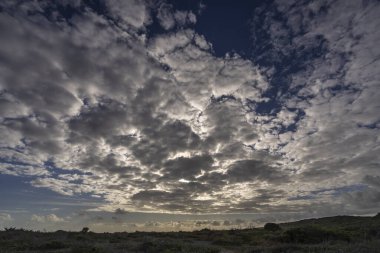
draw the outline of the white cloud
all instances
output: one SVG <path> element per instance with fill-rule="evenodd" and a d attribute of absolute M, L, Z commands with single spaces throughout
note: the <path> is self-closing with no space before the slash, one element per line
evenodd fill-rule
<path fill-rule="evenodd" d="M 297 33 L 292 39 L 282 23 L 271 22 L 270 13 L 264 13 L 265 24 L 273 43 L 269 58 L 288 56 L 295 51 L 303 54 L 322 43 L 323 57 L 312 57 L 303 70 L 289 75 L 291 93 L 278 93 L 274 95 L 280 111 L 266 116 L 257 112 L 257 104 L 270 101 L 264 95 L 271 87 L 276 68 L 267 72 L 252 61 L 232 53 L 222 57 L 213 56 L 211 43 L 191 29 L 180 29 L 150 38 L 146 33 L 146 27 L 151 21 L 151 6 L 142 1 L 106 1 L 111 20 L 89 8 L 81 15 L 73 15 L 69 23 L 53 19 L 49 20 L 36 12 L 12 12 L 12 3 L 1 4 L 13 14 L 0 13 L 0 57 L 3 66 L 0 70 L 1 136 L 1 159 L 0 172 L 4 174 L 35 176 L 31 180 L 32 186 L 48 188 L 63 195 L 93 194 L 104 198 L 104 205 L 96 207 L 97 210 L 114 210 L 116 205 L 126 210 L 184 212 L 224 212 L 228 211 L 293 212 L 318 203 L 311 200 L 292 201 L 290 197 L 303 196 L 320 188 L 322 181 L 325 188 L 340 187 L 362 183 L 364 175 L 376 176 L 378 165 L 378 143 L 379 105 L 377 48 L 372 42 L 377 40 L 378 33 L 372 25 L 378 5 L 365 7 L 345 5 L 343 1 L 328 6 L 332 14 L 318 15 L 320 6 L 301 4 L 292 9 L 285 3 L 277 4 L 278 9 L 287 19 L 288 26 Z M 196 16 L 191 12 L 173 10 L 171 6 L 163 4 L 158 9 L 158 20 L 165 29 L 196 23 Z M 351 192 L 345 197 L 334 198 L 333 194 L 321 194 L 319 201 L 337 201 L 337 207 L 351 202 L 365 206 L 359 199 L 365 195 L 364 203 L 377 198 L 377 187 L 371 186 L 370 190 L 362 195 Z M 46 216 L 33 215 L 33 221 L 58 222 L 63 220 L 53 214 Z M 46 160 L 69 173 L 56 176 L 45 167 Z M 315 19 L 301 18 L 299 13 L 309 9 L 317 14 Z M 46 2 L 24 5 L 25 10 L 43 9 Z M 322 203 L 319 212 L 329 212 Z M 354 44 L 350 34 L 360 37 Z M 343 8 L 346 12 L 338 15 L 336 11 Z M 372 23 L 363 28 L 364 23 Z"/>
<path fill-rule="evenodd" d="M 162 3 L 158 9 L 157 17 L 160 23 L 160 24 L 164 29 L 168 30 L 174 27 L 175 25 L 175 21 L 171 5 L 164 3 Z"/>
<path fill-rule="evenodd" d="M 13 219 L 11 215 L 7 213 L 0 213 L 0 221 L 3 222 L 12 221 Z"/>
<path fill-rule="evenodd" d="M 165 30 L 169 30 L 175 27 L 175 26 L 182 27 L 192 24 L 196 23 L 197 19 L 196 15 L 191 11 L 185 11 L 173 10 L 173 6 L 165 2 L 162 2 L 158 8 L 157 13 L 157 18 L 160 24 Z"/>
<path fill-rule="evenodd" d="M 112 14 L 134 28 L 141 29 L 146 25 L 151 22 L 150 12 L 150 8 L 144 0 L 110 0 L 105 2 L 111 13 Z"/>
<path fill-rule="evenodd" d="M 360 184 L 366 175 L 377 175 L 379 160 L 375 153 L 378 148 L 378 129 L 376 125 L 380 118 L 375 112 L 379 106 L 378 97 L 378 56 L 380 52 L 374 44 L 380 34 L 374 27 L 380 21 L 375 14 L 380 6 L 373 1 L 364 6 L 362 2 L 350 1 L 326 1 L 306 3 L 300 3 L 292 7 L 286 1 L 277 1 L 276 7 L 286 19 L 288 29 L 282 22 L 274 23 L 268 13 L 266 20 L 273 45 L 273 53 L 290 54 L 295 50 L 307 54 L 308 50 L 314 47 L 322 56 L 311 55 L 309 60 L 304 61 L 305 70 L 295 71 L 290 74 L 290 94 L 279 94 L 279 99 L 282 103 L 281 111 L 274 117 L 265 119 L 270 129 L 295 123 L 295 131 L 280 133 L 272 130 L 263 135 L 262 145 L 254 146 L 263 149 L 268 149 L 284 154 L 284 166 L 297 170 L 300 175 L 294 178 L 301 186 L 300 191 L 310 191 L 321 188 L 320 181 L 327 188 Z M 362 202 L 373 202 L 377 193 L 363 192 L 355 190 L 346 194 L 363 198 Z M 344 203 L 347 209 L 358 207 L 351 207 L 349 198 L 334 197 L 334 201 Z M 289 114 L 288 107 L 305 112 L 296 122 L 294 113 Z M 316 17 L 312 19 L 299 14 L 310 12 Z M 330 195 L 325 201 L 333 201 Z M 296 35 L 291 38 L 290 30 Z M 321 44 L 313 45 L 318 39 Z M 372 207 L 379 204 L 377 199 Z M 308 199 L 307 203 L 315 202 Z"/>
<path fill-rule="evenodd" d="M 39 215 L 33 214 L 31 217 L 31 221 L 37 222 L 40 223 L 51 223 L 64 222 L 65 220 L 66 219 L 56 216 L 58 215 L 53 214 L 43 215 Z"/>

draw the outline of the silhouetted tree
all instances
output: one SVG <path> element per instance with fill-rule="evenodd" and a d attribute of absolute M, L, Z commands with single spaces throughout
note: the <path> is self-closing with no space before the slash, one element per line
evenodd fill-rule
<path fill-rule="evenodd" d="M 83 227 L 81 231 L 81 233 L 85 233 L 89 232 L 89 228 L 87 227 Z"/>

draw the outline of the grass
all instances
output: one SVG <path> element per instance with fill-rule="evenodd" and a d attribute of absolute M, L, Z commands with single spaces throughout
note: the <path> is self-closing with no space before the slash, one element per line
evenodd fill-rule
<path fill-rule="evenodd" d="M 312 219 L 289 223 L 277 224 L 279 229 L 273 225 L 262 228 L 235 230 L 204 230 L 189 232 L 170 232 L 154 233 L 144 232 L 128 233 L 124 232 L 118 233 L 67 232 L 61 231 L 50 233 L 44 233 L 12 228 L 0 232 L 0 253 L 23 252 L 90 253 L 101 253 L 105 252 L 116 253 L 229 253 L 237 252 L 242 253 L 283 253 L 290 252 L 295 253 L 299 252 L 316 253 L 344 253 L 380 253 L 380 217 L 361 217 L 340 216 L 317 219 Z"/>

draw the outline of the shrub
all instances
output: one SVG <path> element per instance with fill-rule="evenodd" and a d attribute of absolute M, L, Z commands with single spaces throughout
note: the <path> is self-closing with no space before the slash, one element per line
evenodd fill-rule
<path fill-rule="evenodd" d="M 45 250 L 49 250 L 62 249 L 68 247 L 65 244 L 59 241 L 52 241 L 48 242 L 40 246 L 39 249 Z"/>
<path fill-rule="evenodd" d="M 338 240 L 349 241 L 350 239 L 348 236 L 340 232 L 327 230 L 316 227 L 311 226 L 309 227 L 294 228 L 286 231 L 285 232 L 283 236 L 283 241 L 289 243 L 306 243 L 313 244 L 320 243 L 331 240 Z"/>
<path fill-rule="evenodd" d="M 99 248 L 93 246 L 87 245 L 79 245 L 72 247 L 70 253 L 100 253 L 107 252 Z"/>
<path fill-rule="evenodd" d="M 140 246 L 140 250 L 145 253 L 161 253 L 181 252 L 181 245 L 174 244 L 158 243 L 151 242 L 149 241 L 150 242 L 145 242 Z"/>
<path fill-rule="evenodd" d="M 281 230 L 281 228 L 278 224 L 272 223 L 267 223 L 264 225 L 264 229 L 270 231 L 277 231 Z"/>
<path fill-rule="evenodd" d="M 380 238 L 380 227 L 371 227 L 373 228 L 369 228 L 367 232 L 367 236 L 371 237 Z"/>

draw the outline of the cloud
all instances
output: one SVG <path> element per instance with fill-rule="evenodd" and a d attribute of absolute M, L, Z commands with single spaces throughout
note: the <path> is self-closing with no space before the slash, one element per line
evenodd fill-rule
<path fill-rule="evenodd" d="M 183 157 L 179 157 L 175 159 L 169 160 L 165 163 L 164 168 L 162 171 L 164 174 L 163 179 L 178 179 L 195 180 L 195 176 L 200 174 L 202 170 L 209 170 L 213 163 L 213 158 L 209 155 L 205 155 L 203 156 L 194 156 L 189 158 Z"/>
<path fill-rule="evenodd" d="M 167 3 L 163 2 L 162 2 L 158 8 L 157 13 L 157 18 L 160 24 L 165 30 L 169 30 L 176 26 L 181 27 L 192 24 L 195 24 L 197 20 L 196 15 L 191 11 L 185 11 L 173 10 L 173 6 Z"/>
<path fill-rule="evenodd" d="M 343 196 L 347 202 L 348 201 L 351 204 L 361 209 L 371 209 L 375 211 L 379 204 L 380 200 L 380 186 L 379 182 L 380 176 L 375 176 L 367 175 L 363 178 L 363 182 L 367 186 L 359 191 L 346 192 Z"/>
<path fill-rule="evenodd" d="M 5 0 L 1 5 L 0 22 L 0 84 L 0 173 L 27 177 L 32 186 L 47 188 L 66 196 L 85 194 L 101 197 L 103 204 L 94 209 L 119 214 L 132 211 L 191 213 L 236 212 L 298 212 L 315 207 L 320 214 L 332 213 L 329 205 L 345 212 L 369 212 L 379 206 L 377 178 L 378 174 L 379 131 L 378 50 L 377 11 L 380 5 L 370 1 L 365 5 L 351 1 L 296 2 L 292 5 L 282 0 L 256 8 L 252 20 L 253 56 L 248 59 L 233 52 L 217 58 L 213 53 L 212 44 L 191 27 L 198 20 L 190 10 L 177 10 L 166 2 L 156 5 L 143 1 L 113 1 L 99 2 L 99 6 L 80 1 L 64 2 L 72 8 L 84 10 L 70 14 L 60 11 L 61 4 L 47 1 L 17 3 Z M 344 194 L 314 194 L 322 183 L 327 190 L 336 187 L 346 190 Z M 150 34 L 150 25 L 157 19 L 166 32 Z M 360 183 L 369 187 L 352 191 L 345 187 Z M 54 221 L 55 217 L 35 216 L 34 220 Z M 313 199 L 304 196 L 319 195 Z M 55 14 L 47 12 L 50 7 Z"/>
<path fill-rule="evenodd" d="M 11 215 L 7 213 L 0 213 L 0 221 L 4 222 L 8 221 L 12 221 L 13 219 Z"/>
<path fill-rule="evenodd" d="M 227 179 L 232 182 L 240 182 L 256 180 L 262 181 L 273 182 L 279 182 L 283 183 L 287 181 L 288 173 L 281 172 L 280 170 L 273 167 L 268 166 L 264 164 L 260 161 L 252 160 L 240 160 L 230 165 L 227 172 Z"/>
<path fill-rule="evenodd" d="M 185 205 L 181 205 L 180 203 L 189 198 L 189 193 L 185 192 L 187 191 L 180 190 L 169 192 L 170 191 L 148 190 L 146 191 L 141 191 L 132 196 L 132 200 L 141 205 L 141 206 L 145 205 L 149 205 L 152 207 L 162 204 L 166 206 L 166 208 L 185 208 Z M 169 204 L 167 203 L 179 203 L 175 205 L 173 205 L 167 206 Z"/>
<path fill-rule="evenodd" d="M 71 132 L 70 133 L 69 141 L 74 143 L 83 141 L 88 143 L 88 140 L 102 138 L 109 136 L 118 135 L 122 135 L 122 132 L 118 132 L 124 127 L 124 124 L 128 124 L 127 110 L 126 106 L 122 104 L 117 101 L 112 100 L 109 100 L 99 103 L 93 107 L 83 108 L 79 115 L 72 118 L 68 121 L 68 126 Z"/>
<path fill-rule="evenodd" d="M 264 8 L 258 8 L 252 23 L 252 30 L 255 43 L 255 60 L 267 66 L 273 92 L 277 92 L 275 99 L 279 105 L 272 111 L 272 115 L 258 117 L 268 124 L 269 129 L 261 145 L 254 145 L 258 149 L 268 149 L 284 155 L 283 167 L 293 168 L 298 171 L 294 176 L 303 182 L 307 182 L 303 191 L 311 191 L 319 186 L 316 182 L 322 182 L 326 187 L 346 186 L 361 183 L 363 174 L 377 176 L 378 158 L 373 152 L 377 147 L 377 141 L 373 137 L 378 131 L 376 124 L 380 118 L 372 112 L 378 107 L 378 102 L 368 94 L 377 94 L 377 56 L 380 52 L 375 49 L 370 56 L 365 49 L 373 46 L 379 34 L 372 26 L 380 23 L 374 12 L 380 7 L 377 3 L 370 1 L 366 3 L 351 1 L 329 1 L 289 3 L 285 1 L 276 1 L 274 5 L 268 5 L 264 13 Z M 346 204 L 347 210 L 352 208 L 350 201 L 354 199 L 361 199 L 363 206 L 359 209 L 364 209 L 364 203 L 374 203 L 373 206 L 378 206 L 379 202 L 376 198 L 376 194 L 371 190 L 359 191 L 346 192 L 352 199 L 347 198 L 343 200 L 336 196 L 325 201 L 339 201 Z M 299 111 L 300 115 L 285 118 L 280 115 L 290 109 Z M 273 18 L 274 13 L 281 16 L 283 20 Z M 359 71 L 365 65 L 365 73 Z M 311 13 L 308 17 L 303 13 Z M 313 199 L 305 202 L 313 203 Z"/>
<path fill-rule="evenodd" d="M 42 223 L 46 223 L 44 222 L 50 223 L 63 222 L 65 221 L 64 218 L 58 217 L 57 215 L 53 214 L 44 215 L 40 216 L 40 215 L 33 214 L 31 217 L 31 221 Z"/>
<path fill-rule="evenodd" d="M 162 3 L 158 9 L 157 17 L 159 21 L 161 26 L 165 29 L 168 30 L 174 27 L 175 25 L 175 20 L 172 11 L 172 6 L 168 4 L 164 3 Z"/>
<path fill-rule="evenodd" d="M 120 19 L 124 23 L 136 29 L 141 29 L 151 22 L 150 11 L 150 7 L 146 3 L 146 1 L 140 0 L 130 0 L 126 1 L 113 0 L 109 1 L 104 2 L 108 8 L 108 11 L 116 18 Z"/>

